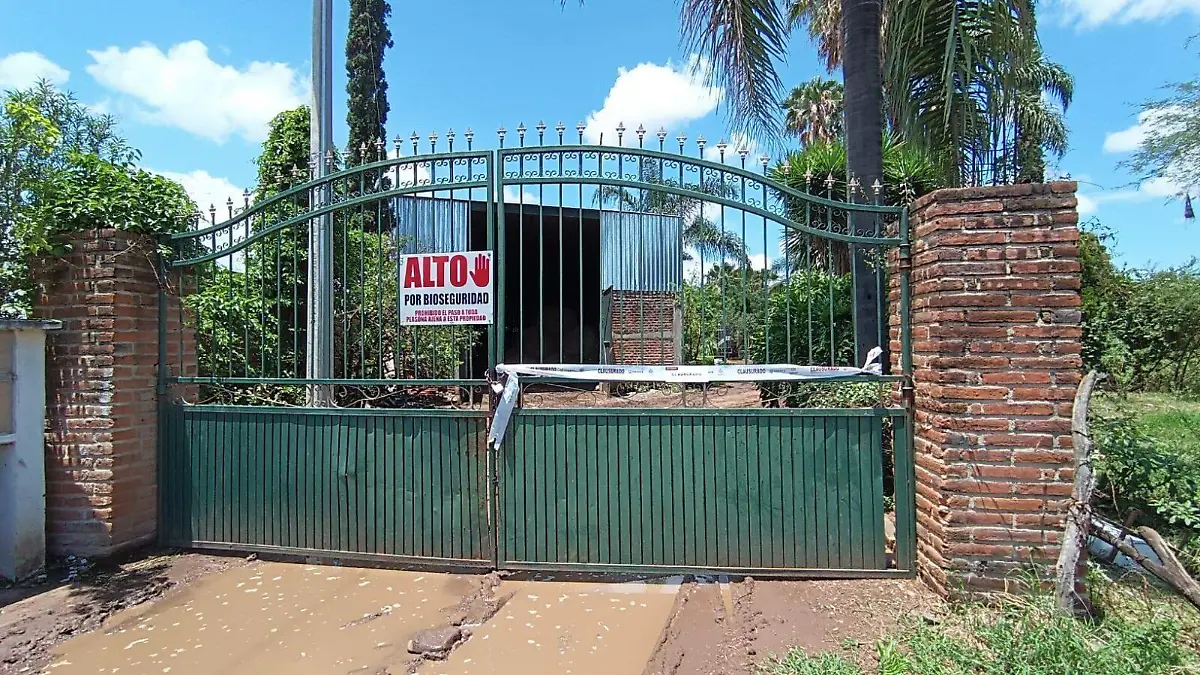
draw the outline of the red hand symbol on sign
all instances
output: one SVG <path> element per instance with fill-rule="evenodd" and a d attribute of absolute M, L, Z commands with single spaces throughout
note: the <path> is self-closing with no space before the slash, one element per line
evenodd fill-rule
<path fill-rule="evenodd" d="M 490 276 L 490 261 L 487 256 L 481 254 L 476 257 L 474 268 L 470 274 L 472 280 L 478 288 L 486 288 L 489 282 Z"/>

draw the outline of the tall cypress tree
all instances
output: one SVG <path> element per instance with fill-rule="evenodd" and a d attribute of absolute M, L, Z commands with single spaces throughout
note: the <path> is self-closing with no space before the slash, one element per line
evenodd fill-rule
<path fill-rule="evenodd" d="M 365 161 L 377 160 L 377 140 L 385 138 L 388 109 L 387 85 L 383 68 L 384 51 L 394 45 L 386 20 L 392 11 L 387 0 L 351 0 L 346 54 L 348 106 L 347 119 L 349 130 L 349 146 L 353 164 L 364 161 L 360 148 L 365 144 L 367 148 Z"/>

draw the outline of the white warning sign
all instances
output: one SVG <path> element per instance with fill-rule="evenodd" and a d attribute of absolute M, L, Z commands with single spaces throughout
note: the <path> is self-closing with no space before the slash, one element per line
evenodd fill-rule
<path fill-rule="evenodd" d="M 493 324 L 493 276 L 492 252 L 488 251 L 404 255 L 400 260 L 400 321 L 406 325 L 470 324 Z"/>

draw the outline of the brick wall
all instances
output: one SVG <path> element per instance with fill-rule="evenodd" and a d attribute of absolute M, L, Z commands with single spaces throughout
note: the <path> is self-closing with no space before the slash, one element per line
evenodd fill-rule
<path fill-rule="evenodd" d="M 612 342 L 613 359 L 615 363 L 629 365 L 670 365 L 679 363 L 678 349 L 681 345 L 679 328 L 676 324 L 676 308 L 678 304 L 678 294 L 665 292 L 612 291 L 611 298 Z"/>
<path fill-rule="evenodd" d="M 1080 378 L 1080 286 L 1075 183 L 1058 182 L 1048 184 L 941 190 L 918 200 L 911 206 L 911 289 L 919 573 L 943 594 L 974 593 L 1006 588 L 1015 580 L 1013 571 L 1054 564 L 1073 478 L 1070 421 L 1074 393 Z M 893 356 L 899 356 L 898 316 L 893 316 Z"/>
<path fill-rule="evenodd" d="M 156 532 L 156 453 L 159 279 L 154 267 L 154 243 L 147 238 L 106 229 L 80 233 L 66 258 L 46 261 L 36 272 L 41 288 L 37 311 L 40 318 L 61 320 L 64 327 L 49 338 L 47 360 L 47 548 L 52 555 L 104 556 L 153 540 Z M 169 294 L 169 339 L 167 343 L 170 362 L 190 364 L 186 374 L 194 374 L 195 344 L 189 329 L 181 340 L 177 297 Z"/>

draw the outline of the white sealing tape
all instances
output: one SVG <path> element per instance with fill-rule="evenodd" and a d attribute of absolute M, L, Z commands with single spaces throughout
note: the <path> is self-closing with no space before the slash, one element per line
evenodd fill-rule
<path fill-rule="evenodd" d="M 866 363 L 861 367 L 804 366 L 787 364 L 769 365 L 659 366 L 567 364 L 547 364 L 497 365 L 494 372 L 505 377 L 504 383 L 492 382 L 493 391 L 500 396 L 488 438 L 489 443 L 495 448 L 502 440 L 518 398 L 521 377 L 570 379 L 590 381 L 698 383 L 741 381 L 796 381 L 836 379 L 864 375 L 880 375 L 882 350 L 877 346 L 868 353 Z"/>

